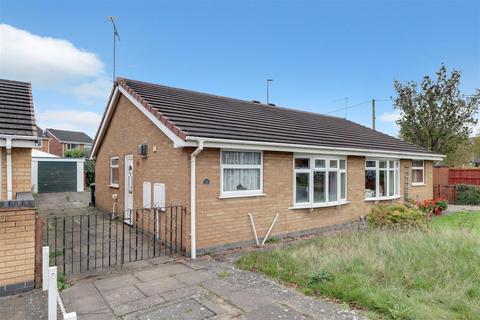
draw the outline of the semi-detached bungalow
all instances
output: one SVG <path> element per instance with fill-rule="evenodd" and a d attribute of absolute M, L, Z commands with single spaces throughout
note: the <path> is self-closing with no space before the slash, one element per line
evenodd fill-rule
<path fill-rule="evenodd" d="M 442 160 L 442 156 L 420 147 L 341 118 L 208 94 L 126 79 L 118 79 L 111 95 L 92 149 L 92 157 L 96 159 L 96 184 L 97 206 L 106 211 L 112 211 L 112 195 L 117 194 L 117 208 L 119 212 L 151 205 L 151 185 L 160 184 L 162 192 L 153 205 L 185 205 L 189 210 L 187 247 L 192 257 L 199 253 L 253 243 L 254 235 L 247 213 L 253 214 L 259 237 L 265 235 L 275 215 L 280 214 L 271 234 L 279 236 L 310 234 L 336 226 L 347 226 L 367 213 L 375 204 L 402 201 L 407 197 L 418 200 L 432 197 L 432 161 Z"/>

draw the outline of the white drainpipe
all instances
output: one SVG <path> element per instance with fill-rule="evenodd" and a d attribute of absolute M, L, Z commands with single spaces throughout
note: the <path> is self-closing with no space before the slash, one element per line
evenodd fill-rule
<path fill-rule="evenodd" d="M 7 183 L 7 200 L 12 200 L 13 196 L 12 183 L 12 164 L 11 153 L 12 139 L 10 138 L 6 138 L 6 163 Z"/>
<path fill-rule="evenodd" d="M 204 144 L 204 140 L 198 140 L 198 147 L 192 152 L 190 162 L 191 168 L 191 188 L 190 192 L 191 196 L 190 203 L 190 223 L 191 229 L 190 233 L 191 239 L 191 259 L 196 259 L 196 184 L 196 156 L 203 150 Z"/>

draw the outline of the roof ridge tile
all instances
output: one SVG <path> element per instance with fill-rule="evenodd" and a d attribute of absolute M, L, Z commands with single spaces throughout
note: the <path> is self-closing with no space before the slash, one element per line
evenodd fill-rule
<path fill-rule="evenodd" d="M 158 110 L 153 107 L 149 102 L 149 101 L 144 98 L 133 89 L 128 84 L 123 78 L 118 78 L 119 81 L 117 81 L 123 88 L 127 90 L 127 92 L 131 95 L 154 116 L 160 120 L 169 129 L 180 138 L 184 141 L 187 135 L 183 130 L 179 128 L 172 122 L 162 113 Z"/>

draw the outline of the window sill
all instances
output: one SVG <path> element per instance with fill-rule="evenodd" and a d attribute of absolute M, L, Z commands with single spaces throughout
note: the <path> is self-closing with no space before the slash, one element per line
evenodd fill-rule
<path fill-rule="evenodd" d="M 218 197 L 220 199 L 241 198 L 248 197 L 263 197 L 267 195 L 263 193 L 255 193 L 253 194 L 223 194 Z"/>
<path fill-rule="evenodd" d="M 319 208 L 334 207 L 338 207 L 350 203 L 350 201 L 342 201 L 342 202 L 323 204 L 315 204 L 301 205 L 297 205 L 287 208 L 290 210 L 309 209 Z"/>
<path fill-rule="evenodd" d="M 111 184 L 107 186 L 110 188 L 119 189 L 119 185 L 117 184 Z"/>
<path fill-rule="evenodd" d="M 401 196 L 399 195 L 395 196 L 393 196 L 377 198 L 367 198 L 362 201 L 368 201 L 366 202 L 373 201 L 380 201 L 389 200 L 393 200 L 401 198 Z"/>
<path fill-rule="evenodd" d="M 412 186 L 415 187 L 421 187 L 426 185 L 426 183 L 412 183 Z"/>

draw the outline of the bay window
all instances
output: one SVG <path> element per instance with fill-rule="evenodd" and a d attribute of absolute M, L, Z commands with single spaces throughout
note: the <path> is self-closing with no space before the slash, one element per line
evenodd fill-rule
<path fill-rule="evenodd" d="M 346 166 L 346 158 L 326 156 L 299 156 L 294 157 L 294 206 L 299 207 L 312 207 L 332 204 L 333 205 L 346 202 Z"/>
<path fill-rule="evenodd" d="M 263 176 L 262 151 L 239 151 L 221 150 L 221 195 L 226 196 L 231 196 L 254 195 L 261 194 L 263 189 Z"/>
<path fill-rule="evenodd" d="M 381 160 L 367 159 L 365 162 L 365 199 L 385 199 L 398 197 L 400 193 L 400 185 L 399 160 Z"/>
<path fill-rule="evenodd" d="M 422 160 L 413 160 L 412 163 L 412 185 L 423 185 L 425 182 L 425 178 L 424 171 L 425 173 L 424 166 L 424 161 Z"/>

